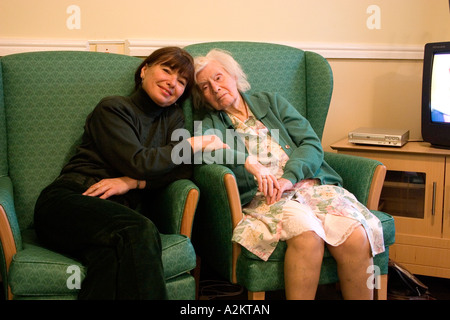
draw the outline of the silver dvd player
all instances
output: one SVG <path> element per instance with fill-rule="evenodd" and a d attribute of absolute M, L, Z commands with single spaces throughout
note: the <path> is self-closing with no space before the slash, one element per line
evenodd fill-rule
<path fill-rule="evenodd" d="M 348 141 L 352 143 L 359 144 L 367 144 L 374 145 L 389 146 L 400 147 L 407 143 L 409 138 L 409 130 L 398 129 L 394 129 L 372 128 L 361 127 L 352 131 L 348 135 Z"/>

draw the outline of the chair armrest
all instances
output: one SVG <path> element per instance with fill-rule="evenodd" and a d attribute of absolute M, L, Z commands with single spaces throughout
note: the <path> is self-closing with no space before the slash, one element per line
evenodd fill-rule
<path fill-rule="evenodd" d="M 0 224 L 0 235 L 2 239 L 2 244 L 4 244 L 3 240 L 5 236 L 5 232 L 9 233 L 12 239 L 8 240 L 19 250 L 23 249 L 22 248 L 22 240 L 21 233 L 15 210 L 14 202 L 13 187 L 11 179 L 7 176 L 2 176 L 0 179 L 0 205 L 2 216 L 2 221 Z"/>
<path fill-rule="evenodd" d="M 230 169 L 224 166 L 215 164 L 208 165 L 199 165 L 194 167 L 194 181 L 201 191 L 201 195 L 195 228 L 196 232 L 194 239 L 198 239 L 198 245 L 199 251 L 203 253 L 202 259 L 214 270 L 220 275 L 234 283 L 236 282 L 236 262 L 240 252 L 240 246 L 231 240 L 234 227 L 241 221 L 243 217 L 239 193 L 234 174 Z"/>
<path fill-rule="evenodd" d="M 185 179 L 180 179 L 169 184 L 166 188 L 157 191 L 152 194 L 150 201 L 147 201 L 146 206 L 153 208 L 150 210 L 144 208 L 144 212 L 149 213 L 154 213 L 153 215 L 149 216 L 156 225 L 161 233 L 168 234 L 181 234 L 191 238 L 193 222 L 199 198 L 199 189 L 191 180 Z"/>
<path fill-rule="evenodd" d="M 386 173 L 386 168 L 380 161 L 356 156 L 326 152 L 325 153 L 325 160 L 342 178 L 344 182 L 343 187 L 355 195 L 358 200 L 371 210 L 377 210 L 380 196 Z"/>
<path fill-rule="evenodd" d="M 8 273 L 10 264 L 13 257 L 17 252 L 17 251 L 22 249 L 22 240 L 19 226 L 15 211 L 13 196 L 13 188 L 11 179 L 7 176 L 2 176 L 0 179 L 0 238 L 2 249 L 1 251 L 2 255 L 0 264 L 0 268 L 5 294 L 8 298 L 11 298 L 11 294 L 9 291 L 8 280 Z"/>
<path fill-rule="evenodd" d="M 207 194 L 201 196 L 206 202 L 213 207 L 217 206 L 220 211 L 222 209 L 229 212 L 223 216 L 226 220 L 230 219 L 232 230 L 240 222 L 243 217 L 239 193 L 234 174 L 230 169 L 221 165 L 212 164 L 208 165 L 200 165 L 195 167 L 194 174 L 194 180 L 201 190 Z M 223 208 L 223 203 L 228 203 L 226 208 Z"/>

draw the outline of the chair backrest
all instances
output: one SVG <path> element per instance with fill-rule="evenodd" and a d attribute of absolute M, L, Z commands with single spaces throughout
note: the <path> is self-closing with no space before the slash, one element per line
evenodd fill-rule
<path fill-rule="evenodd" d="M 308 120 L 321 140 L 323 132 L 333 89 L 333 76 L 330 66 L 325 58 L 318 54 L 283 45 L 254 42 L 211 42 L 191 45 L 184 48 L 195 57 L 207 54 L 211 49 L 218 48 L 228 51 L 239 62 L 247 76 L 252 87 L 250 92 L 258 92 L 263 91 L 280 93 L 284 97 Z"/>
<path fill-rule="evenodd" d="M 21 231 L 32 226 L 34 206 L 37 197 L 42 189 L 57 177 L 62 167 L 74 153 L 76 145 L 80 142 L 86 116 L 103 97 L 110 95 L 128 95 L 134 90 L 134 72 L 142 61 L 138 58 L 122 55 L 91 52 L 64 52 L 40 52 L 9 55 L 0 59 L 1 76 L 0 91 L 0 175 L 9 175 L 13 183 L 15 208 Z"/>

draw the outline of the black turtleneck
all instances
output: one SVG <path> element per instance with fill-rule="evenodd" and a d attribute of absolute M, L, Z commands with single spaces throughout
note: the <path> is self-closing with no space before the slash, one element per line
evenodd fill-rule
<path fill-rule="evenodd" d="M 106 178 L 126 176 L 136 179 L 147 181 L 146 188 L 151 189 L 159 188 L 175 180 L 191 176 L 191 165 L 176 165 L 172 162 L 171 153 L 174 146 L 179 142 L 171 141 L 172 132 L 176 129 L 184 127 L 184 118 L 181 108 L 176 105 L 161 107 L 154 103 L 145 91 L 141 88 L 128 97 L 114 96 L 103 98 L 86 120 L 84 134 L 76 153 L 62 170 L 62 174 L 77 173 L 93 178 L 97 181 Z"/>

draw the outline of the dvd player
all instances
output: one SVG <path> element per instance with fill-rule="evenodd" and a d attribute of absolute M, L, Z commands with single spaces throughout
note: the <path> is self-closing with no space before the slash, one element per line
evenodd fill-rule
<path fill-rule="evenodd" d="M 348 137 L 349 142 L 357 144 L 367 144 L 374 145 L 389 146 L 400 147 L 407 143 L 409 138 L 409 130 L 396 129 L 370 128 L 362 127 L 349 132 Z"/>

